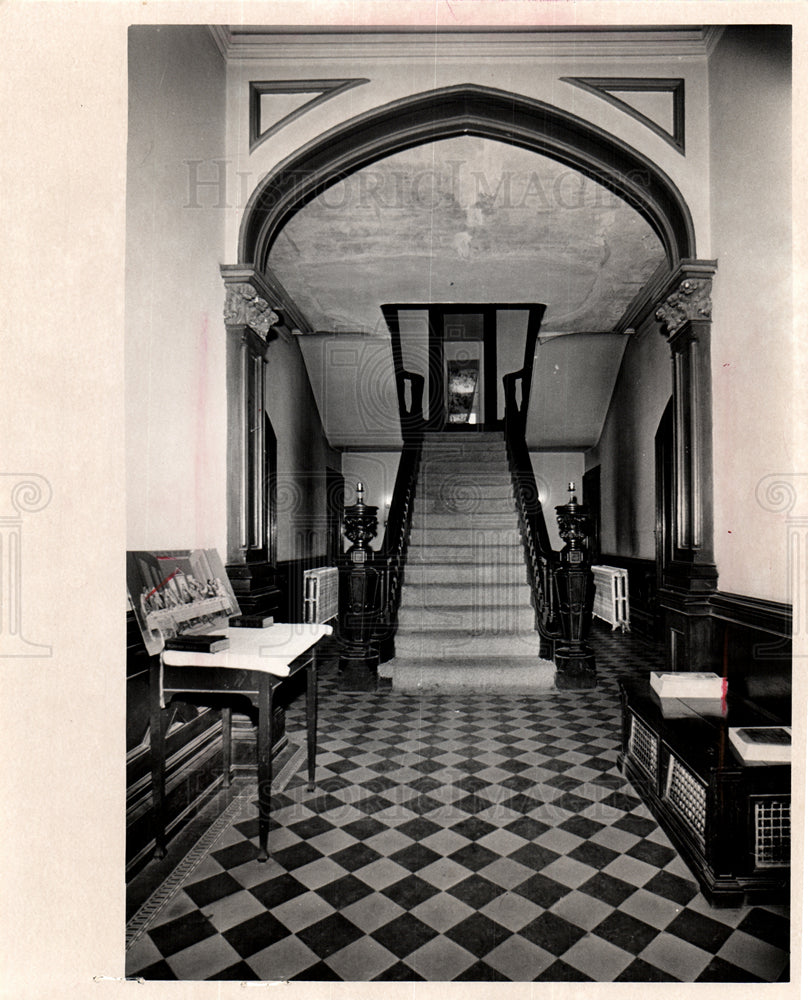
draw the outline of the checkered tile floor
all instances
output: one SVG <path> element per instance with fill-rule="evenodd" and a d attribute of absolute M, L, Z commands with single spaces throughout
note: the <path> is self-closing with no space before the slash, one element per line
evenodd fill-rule
<path fill-rule="evenodd" d="M 342 693 L 328 670 L 321 677 L 317 790 L 308 794 L 302 772 L 274 799 L 269 863 L 255 861 L 257 825 L 254 795 L 246 794 L 231 807 L 233 820 L 168 900 L 133 937 L 127 953 L 126 975 L 143 979 L 413 981 L 775 982 L 788 980 L 789 920 L 785 906 L 711 909 L 670 842 L 616 768 L 621 728 L 616 676 L 660 668 L 658 652 L 641 640 L 600 629 L 593 638 L 599 673 L 598 689 L 529 697 L 464 697 Z M 302 705 L 294 704 L 287 717 L 290 732 L 303 726 Z"/>

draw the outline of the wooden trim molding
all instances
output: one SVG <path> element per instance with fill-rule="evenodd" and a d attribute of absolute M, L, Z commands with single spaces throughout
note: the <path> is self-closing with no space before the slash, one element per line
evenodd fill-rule
<path fill-rule="evenodd" d="M 324 133 L 282 161 L 255 189 L 244 212 L 239 239 L 239 261 L 252 262 L 259 271 L 264 271 L 274 241 L 288 219 L 335 180 L 401 150 L 457 135 L 474 135 L 506 142 L 544 154 L 564 163 L 615 192 L 646 219 L 662 241 L 671 268 L 678 260 L 695 257 L 695 233 L 688 205 L 672 180 L 650 159 L 607 132 L 566 111 L 518 93 L 477 85 L 465 84 L 433 90 L 398 100 L 357 116 Z"/>
<path fill-rule="evenodd" d="M 685 80 L 680 78 L 598 77 L 561 77 L 562 81 L 578 87 L 606 101 L 615 107 L 634 118 L 661 138 L 683 155 L 685 154 Z M 672 119 L 673 131 L 669 131 L 626 101 L 616 96 L 615 92 L 622 93 L 670 93 L 672 101 Z"/>
<path fill-rule="evenodd" d="M 793 612 L 792 605 L 717 590 L 710 598 L 709 602 L 712 616 L 717 619 L 781 637 L 791 638 L 793 625 Z"/>
<path fill-rule="evenodd" d="M 298 118 L 315 107 L 352 88 L 369 82 L 368 78 L 341 79 L 290 80 L 280 81 L 250 81 L 249 86 L 249 147 L 251 153 L 267 139 Z M 302 94 L 311 93 L 315 95 L 297 108 L 283 116 L 266 128 L 262 128 L 261 97 L 267 94 L 286 95 Z"/>

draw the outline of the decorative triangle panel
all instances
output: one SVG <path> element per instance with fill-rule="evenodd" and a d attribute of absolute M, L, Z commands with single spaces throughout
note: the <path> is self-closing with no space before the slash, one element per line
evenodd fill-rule
<path fill-rule="evenodd" d="M 295 119 L 325 101 L 353 87 L 369 82 L 366 77 L 353 79 L 264 81 L 250 81 L 250 97 L 249 134 L 251 153 L 265 140 Z"/>
<path fill-rule="evenodd" d="M 685 151 L 685 101 L 684 80 L 680 78 L 599 78 L 563 77 L 562 80 L 596 95 L 633 117 L 658 135 L 684 155 Z"/>

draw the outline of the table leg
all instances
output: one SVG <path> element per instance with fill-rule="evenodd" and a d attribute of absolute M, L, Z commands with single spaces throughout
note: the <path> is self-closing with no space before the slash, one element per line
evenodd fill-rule
<path fill-rule="evenodd" d="M 221 717 L 222 744 L 223 766 L 223 786 L 225 789 L 230 787 L 231 775 L 231 763 L 232 745 L 231 741 L 232 733 L 232 709 L 228 706 L 222 708 Z"/>
<path fill-rule="evenodd" d="M 268 841 L 270 814 L 272 778 L 272 747 L 274 739 L 273 710 L 273 687 L 270 677 L 264 673 L 260 679 L 258 713 L 258 798 L 259 820 L 259 847 L 258 862 L 266 862 L 268 858 Z"/>
<path fill-rule="evenodd" d="M 307 728 L 308 780 L 307 791 L 313 791 L 315 786 L 316 751 L 317 743 L 317 662 L 315 653 L 307 668 L 307 693 L 306 697 L 307 719 Z"/>

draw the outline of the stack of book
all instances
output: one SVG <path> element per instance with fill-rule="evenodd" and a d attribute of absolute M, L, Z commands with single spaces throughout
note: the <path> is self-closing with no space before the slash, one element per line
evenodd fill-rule
<path fill-rule="evenodd" d="M 765 727 L 751 727 L 729 728 L 729 735 L 731 743 L 743 761 L 751 763 L 791 763 L 791 731 L 790 727 L 767 726 Z"/>
<path fill-rule="evenodd" d="M 231 640 L 225 635 L 211 634 L 182 634 L 165 640 L 165 649 L 201 653 L 212 653 L 219 652 L 228 648 Z"/>
<path fill-rule="evenodd" d="M 673 673 L 653 672 L 650 675 L 650 686 L 660 699 L 672 698 L 677 699 L 725 699 L 727 692 L 727 679 L 721 677 L 714 673 L 700 672 L 677 672 Z"/>

